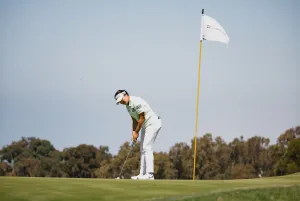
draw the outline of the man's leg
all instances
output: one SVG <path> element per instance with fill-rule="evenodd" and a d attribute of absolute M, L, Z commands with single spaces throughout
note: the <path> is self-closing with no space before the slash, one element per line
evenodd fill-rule
<path fill-rule="evenodd" d="M 146 174 L 146 166 L 145 155 L 143 151 L 143 145 L 145 134 L 145 129 L 142 129 L 141 132 L 141 136 L 140 151 L 140 175 L 142 175 Z"/>
<path fill-rule="evenodd" d="M 141 135 L 140 150 L 140 174 L 136 176 L 132 176 L 131 179 L 138 179 L 138 177 L 143 175 L 146 174 L 146 166 L 145 155 L 143 151 L 143 145 L 145 133 L 145 129 L 143 127 L 141 130 Z"/>
<path fill-rule="evenodd" d="M 153 149 L 153 145 L 161 128 L 161 122 L 159 121 L 156 125 L 150 126 L 145 130 L 145 134 L 143 142 L 143 151 L 145 159 L 146 165 L 146 174 L 142 177 L 138 179 L 154 179 L 153 175 L 154 173 L 154 162 Z"/>
<path fill-rule="evenodd" d="M 155 143 L 156 138 L 161 128 L 160 128 L 155 131 L 151 133 L 149 133 L 148 137 L 147 135 L 147 131 L 146 134 L 144 146 L 144 151 L 146 166 L 146 172 L 149 173 L 154 173 L 154 161 L 153 148 L 152 148 L 154 143 Z"/>

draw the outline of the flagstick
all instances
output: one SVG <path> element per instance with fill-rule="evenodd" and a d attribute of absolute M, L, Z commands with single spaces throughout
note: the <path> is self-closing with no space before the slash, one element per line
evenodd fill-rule
<path fill-rule="evenodd" d="M 193 176 L 193 180 L 195 180 L 196 166 L 196 143 L 198 128 L 198 110 L 200 91 L 200 67 L 202 56 L 202 41 L 203 41 L 202 37 L 202 33 L 203 19 L 201 23 L 200 40 L 200 50 L 198 62 L 198 81 L 197 90 L 196 107 L 196 123 L 195 127 L 194 142 L 194 161 Z M 204 9 L 202 9 L 202 17 L 204 13 Z"/>

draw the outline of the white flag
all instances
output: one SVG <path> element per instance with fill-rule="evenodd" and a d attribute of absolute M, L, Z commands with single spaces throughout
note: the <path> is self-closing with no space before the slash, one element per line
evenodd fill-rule
<path fill-rule="evenodd" d="M 203 14 L 202 17 L 202 24 L 201 35 L 200 39 L 208 40 L 212 41 L 216 41 L 228 44 L 229 42 L 229 37 L 222 26 L 214 19 L 208 16 Z"/>

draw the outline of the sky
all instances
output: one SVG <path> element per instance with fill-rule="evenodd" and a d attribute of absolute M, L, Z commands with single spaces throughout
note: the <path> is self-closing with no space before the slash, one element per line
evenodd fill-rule
<path fill-rule="evenodd" d="M 120 145 L 131 138 L 131 119 L 124 106 L 115 104 L 114 93 L 119 89 L 126 89 L 130 95 L 139 96 L 146 100 L 157 114 L 161 116 L 163 125 L 154 147 L 154 151 L 168 151 L 176 142 L 185 142 L 190 144 L 195 132 L 196 112 L 197 75 L 201 18 L 201 10 L 218 21 L 230 37 L 228 47 L 223 43 L 204 40 L 201 67 L 198 137 L 210 132 L 215 137 L 220 136 L 227 142 L 242 135 L 247 139 L 256 135 L 267 137 L 274 143 L 279 135 L 289 128 L 300 125 L 300 87 L 299 74 L 300 50 L 299 1 L 293 0 L 279 1 L 265 0 L 241 1 L 206 0 L 122 1 L 80 1 L 76 0 L 52 1 L 16 1 L 1 0 L 0 8 L 0 147 L 4 146 L 25 137 L 32 136 L 49 140 L 58 149 L 84 144 L 109 146 L 110 152 L 114 154 L 118 152 Z"/>

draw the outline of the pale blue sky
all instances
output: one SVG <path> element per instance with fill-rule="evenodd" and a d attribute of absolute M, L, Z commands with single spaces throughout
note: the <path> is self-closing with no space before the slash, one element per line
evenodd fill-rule
<path fill-rule="evenodd" d="M 228 49 L 223 43 L 205 41 L 203 45 L 203 55 L 201 69 L 201 88 L 199 112 L 199 135 L 210 132 L 215 136 L 221 136 L 228 141 L 243 134 L 247 138 L 255 135 L 268 136 L 273 144 L 278 136 L 288 128 L 300 125 L 300 83 L 299 79 L 300 45 L 299 11 L 300 2 L 295 0 L 277 1 L 267 0 L 257 1 L 190 0 L 120 1 L 20 1 L 0 1 L 0 147 L 24 136 L 33 136 L 50 140 L 58 150 L 83 143 L 97 145 L 109 145 L 111 153 L 116 153 L 123 142 L 131 138 L 131 120 L 125 108 L 121 106 L 116 106 L 113 96 L 117 89 L 127 89 L 130 94 L 143 97 L 163 119 L 163 126 L 155 147 L 155 151 L 167 151 L 176 142 L 189 142 L 194 136 L 197 77 L 197 66 L 199 50 L 199 38 L 201 15 L 201 9 L 204 8 L 207 15 L 216 19 L 224 28 L 230 37 Z"/>

